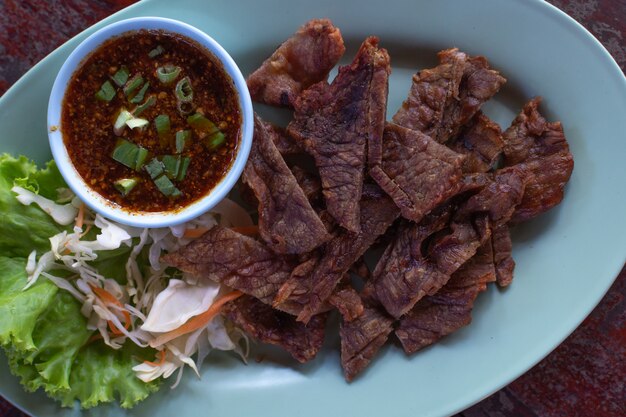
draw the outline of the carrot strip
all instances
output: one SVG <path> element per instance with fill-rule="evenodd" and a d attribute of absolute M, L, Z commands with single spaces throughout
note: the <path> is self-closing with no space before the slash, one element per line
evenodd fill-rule
<path fill-rule="evenodd" d="M 259 229 L 257 225 L 252 225 L 254 226 L 247 226 L 233 227 L 230 229 L 241 234 L 253 237 L 254 236 L 258 235 L 259 231 Z"/>
<path fill-rule="evenodd" d="M 82 229 L 84 221 L 85 205 L 84 203 L 81 203 L 79 207 L 79 208 L 76 219 L 76 226 Z"/>
<path fill-rule="evenodd" d="M 130 327 L 131 323 L 131 317 L 129 312 L 127 311 L 119 300 L 109 292 L 103 288 L 97 287 L 90 285 L 90 287 L 95 294 L 99 298 L 106 303 L 112 304 L 122 308 L 122 312 L 124 320 L 124 327 L 127 331 Z M 114 335 L 118 336 L 124 334 L 110 321 L 108 321 L 109 328 Z"/>
<path fill-rule="evenodd" d="M 158 352 L 159 356 L 159 361 L 157 362 L 147 361 L 147 360 L 142 363 L 144 363 L 156 367 L 161 366 L 165 363 L 166 355 L 165 349 L 162 350 Z"/>
<path fill-rule="evenodd" d="M 208 310 L 190 319 L 184 324 L 178 328 L 166 333 L 160 335 L 150 342 L 150 347 L 155 347 L 160 346 L 178 337 L 192 332 L 206 326 L 220 311 L 224 304 L 237 298 L 244 294 L 236 290 L 225 295 L 213 303 Z"/>
<path fill-rule="evenodd" d="M 197 238 L 201 236 L 209 230 L 209 228 L 201 227 L 194 229 L 186 229 L 183 236 L 185 238 Z"/>

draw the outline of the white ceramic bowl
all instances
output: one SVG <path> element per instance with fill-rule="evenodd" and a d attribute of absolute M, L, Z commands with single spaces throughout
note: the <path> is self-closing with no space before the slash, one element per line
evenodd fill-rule
<path fill-rule="evenodd" d="M 253 111 L 250 97 L 245 80 L 235 62 L 223 48 L 212 38 L 198 29 L 185 23 L 170 19 L 155 17 L 139 17 L 113 23 L 95 32 L 81 43 L 70 55 L 63 65 L 55 80 L 49 100 L 47 117 L 49 141 L 53 156 L 64 179 L 77 196 L 91 208 L 105 217 L 128 225 L 140 227 L 161 227 L 178 224 L 188 221 L 208 211 L 222 200 L 233 187 L 244 169 L 251 147 L 253 132 Z M 62 105 L 66 89 L 72 76 L 86 58 L 102 44 L 109 39 L 125 33 L 143 29 L 148 30 L 161 30 L 182 35 L 195 41 L 207 50 L 220 61 L 225 71 L 232 80 L 237 92 L 242 121 L 240 142 L 235 159 L 226 175 L 208 194 L 182 209 L 174 211 L 150 212 L 135 212 L 126 210 L 110 202 L 87 185 L 73 165 L 64 143 L 61 123 Z"/>

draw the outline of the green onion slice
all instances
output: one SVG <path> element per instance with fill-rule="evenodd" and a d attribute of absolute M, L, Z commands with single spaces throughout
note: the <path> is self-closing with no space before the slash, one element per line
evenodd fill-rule
<path fill-rule="evenodd" d="M 187 102 L 177 101 L 177 107 L 180 114 L 184 116 L 189 114 L 194 110 L 194 106 L 192 102 Z"/>
<path fill-rule="evenodd" d="M 125 178 L 115 181 L 114 184 L 115 188 L 123 195 L 121 196 L 127 196 L 135 187 L 138 183 L 138 179 L 136 178 Z"/>
<path fill-rule="evenodd" d="M 128 127 L 132 129 L 138 128 L 142 128 L 150 123 L 147 119 L 137 118 L 132 118 L 130 119 L 125 122 Z"/>
<path fill-rule="evenodd" d="M 123 89 L 124 93 L 127 97 L 134 97 L 134 95 L 135 91 L 141 87 L 144 82 L 143 77 L 139 74 L 137 74 L 128 81 L 125 85 Z"/>
<path fill-rule="evenodd" d="M 112 84 L 108 81 L 107 81 L 102 84 L 102 85 L 100 89 L 95 95 L 98 100 L 109 102 L 114 98 L 116 93 L 115 89 Z"/>
<path fill-rule="evenodd" d="M 199 130 L 206 133 L 210 135 L 214 133 L 219 132 L 219 130 L 215 124 L 211 121 L 199 113 L 195 113 L 187 118 L 187 122 L 195 129 Z"/>
<path fill-rule="evenodd" d="M 225 142 L 225 135 L 221 132 L 217 132 L 213 134 L 208 138 L 208 145 L 211 150 L 217 149 L 219 147 Z"/>
<path fill-rule="evenodd" d="M 129 72 L 127 67 L 126 66 L 122 66 L 111 78 L 115 84 L 119 87 L 122 87 L 128 80 L 129 76 Z"/>
<path fill-rule="evenodd" d="M 155 95 L 150 95 L 143 104 L 137 106 L 133 112 L 134 116 L 139 116 L 142 112 L 151 107 L 155 105 L 157 100 Z"/>
<path fill-rule="evenodd" d="M 149 163 L 145 165 L 145 169 L 152 179 L 154 179 L 160 176 L 164 173 L 164 167 L 162 163 L 156 158 L 153 158 Z"/>
<path fill-rule="evenodd" d="M 156 73 L 157 77 L 161 83 L 165 84 L 169 84 L 173 82 L 179 75 L 181 71 L 180 67 L 169 64 L 157 68 Z"/>
<path fill-rule="evenodd" d="M 170 132 L 171 128 L 170 121 L 170 119 L 168 115 L 161 114 L 156 117 L 154 123 L 155 121 L 155 126 L 158 134 L 160 138 L 166 137 Z"/>
<path fill-rule="evenodd" d="M 179 196 L 182 194 L 180 191 L 172 182 L 167 176 L 162 175 L 154 180 L 155 185 L 156 185 L 160 192 L 167 196 L 170 196 L 174 197 Z"/>
<path fill-rule="evenodd" d="M 191 82 L 189 77 L 185 77 L 179 81 L 176 85 L 175 90 L 175 96 L 179 102 L 189 102 L 193 100 L 193 90 Z"/>
<path fill-rule="evenodd" d="M 149 86 L 149 82 L 145 82 L 141 90 L 130 99 L 130 102 L 133 103 L 137 104 L 144 100 L 144 96 Z"/>
<path fill-rule="evenodd" d="M 179 156 L 167 155 L 162 156 L 162 162 L 164 167 L 165 173 L 169 178 L 175 178 L 178 176 L 181 160 Z"/>
<path fill-rule="evenodd" d="M 123 132 L 127 122 L 132 119 L 133 119 L 133 115 L 125 109 L 123 107 L 118 114 L 118 115 L 114 123 L 114 131 L 115 135 L 120 136 L 121 136 Z"/>
<path fill-rule="evenodd" d="M 180 162 L 180 164 L 178 174 L 176 178 L 177 181 L 181 181 L 185 178 L 190 162 L 190 157 L 183 157 Z"/>
<path fill-rule="evenodd" d="M 147 149 L 139 146 L 125 139 L 119 139 L 111 155 L 114 160 L 134 170 L 138 171 L 142 167 L 148 153 Z"/>
<path fill-rule="evenodd" d="M 150 58 L 154 58 L 163 53 L 164 52 L 164 48 L 160 45 L 158 45 L 158 46 L 149 52 L 148 54 Z"/>
<path fill-rule="evenodd" d="M 182 153 L 188 141 L 190 140 L 191 136 L 191 131 L 187 130 L 183 130 L 176 132 L 175 139 L 175 145 L 176 153 L 178 154 Z"/>

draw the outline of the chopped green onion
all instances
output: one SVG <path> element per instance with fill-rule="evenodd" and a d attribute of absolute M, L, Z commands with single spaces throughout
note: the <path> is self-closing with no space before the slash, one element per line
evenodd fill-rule
<path fill-rule="evenodd" d="M 129 76 L 128 68 L 126 66 L 122 66 L 111 78 L 118 87 L 122 87 L 128 80 Z"/>
<path fill-rule="evenodd" d="M 116 93 L 115 89 L 112 84 L 108 81 L 107 81 L 102 84 L 102 85 L 99 91 L 95 95 L 98 100 L 109 102 L 114 98 Z"/>
<path fill-rule="evenodd" d="M 211 121 L 199 113 L 195 113 L 187 118 L 187 122 L 195 129 L 205 132 L 208 134 L 212 134 L 220 131 L 215 124 Z"/>
<path fill-rule="evenodd" d="M 182 157 L 177 177 L 176 178 L 177 181 L 181 181 L 185 178 L 190 162 L 190 157 Z"/>
<path fill-rule="evenodd" d="M 115 135 L 120 136 L 123 132 L 127 121 L 133 119 L 133 115 L 129 112 L 126 109 L 122 108 L 119 113 L 114 123 L 114 131 Z"/>
<path fill-rule="evenodd" d="M 138 183 L 138 179 L 136 178 L 124 178 L 116 181 L 114 183 L 115 188 L 124 196 L 128 195 L 135 187 Z"/>
<path fill-rule="evenodd" d="M 221 132 L 217 132 L 213 134 L 208 138 L 208 140 L 209 148 L 213 150 L 214 149 L 216 149 L 222 145 L 225 141 L 225 135 Z"/>
<path fill-rule="evenodd" d="M 138 93 L 131 98 L 130 101 L 132 103 L 139 103 L 144 100 L 144 96 L 149 86 L 149 82 L 146 82 Z"/>
<path fill-rule="evenodd" d="M 178 101 L 183 102 L 189 102 L 193 100 L 193 90 L 191 82 L 189 77 L 185 77 L 179 81 L 176 85 L 175 90 L 175 95 Z"/>
<path fill-rule="evenodd" d="M 160 192 L 167 196 L 180 196 L 181 194 L 180 190 L 176 187 L 168 177 L 162 174 L 161 176 L 153 180 Z"/>
<path fill-rule="evenodd" d="M 139 116 L 142 112 L 151 107 L 155 105 L 157 100 L 156 99 L 155 95 L 150 95 L 143 104 L 139 105 L 133 112 L 134 116 Z"/>
<path fill-rule="evenodd" d="M 114 160 L 134 170 L 138 171 L 143 165 L 148 153 L 147 149 L 139 146 L 125 139 L 119 139 L 115 147 L 111 156 Z"/>
<path fill-rule="evenodd" d="M 184 116 L 190 113 L 194 110 L 194 106 L 192 102 L 186 102 L 178 101 L 177 103 L 177 107 L 180 114 Z"/>
<path fill-rule="evenodd" d="M 164 138 L 165 137 L 170 133 L 171 127 L 170 123 L 170 119 L 168 115 L 160 114 L 162 115 L 158 115 L 155 119 L 155 126 L 158 134 L 160 138 Z"/>
<path fill-rule="evenodd" d="M 162 162 L 164 167 L 165 173 L 169 178 L 176 178 L 178 174 L 181 161 L 179 156 L 167 155 L 163 155 Z"/>
<path fill-rule="evenodd" d="M 141 128 L 149 124 L 149 121 L 145 119 L 139 118 L 131 118 L 131 119 L 125 122 L 128 127 L 132 129 L 139 128 Z"/>
<path fill-rule="evenodd" d="M 157 77 L 161 83 L 165 84 L 169 84 L 173 82 L 179 75 L 181 71 L 180 67 L 169 64 L 157 68 L 156 73 Z"/>
<path fill-rule="evenodd" d="M 164 52 L 164 48 L 160 45 L 157 46 L 157 47 L 150 51 L 148 55 L 149 55 L 150 58 L 154 58 L 163 53 Z"/>
<path fill-rule="evenodd" d="M 153 158 L 149 163 L 145 165 L 145 169 L 152 179 L 154 179 L 158 177 L 164 173 L 164 169 L 163 165 L 157 158 Z"/>
<path fill-rule="evenodd" d="M 181 154 L 184 149 L 186 144 L 189 140 L 191 136 L 191 131 L 187 130 L 184 130 L 176 132 L 175 141 L 176 154 Z"/>
<path fill-rule="evenodd" d="M 127 82 L 123 89 L 124 93 L 127 97 L 133 96 L 133 93 L 142 86 L 143 82 L 144 82 L 143 77 L 139 74 L 137 74 Z"/>

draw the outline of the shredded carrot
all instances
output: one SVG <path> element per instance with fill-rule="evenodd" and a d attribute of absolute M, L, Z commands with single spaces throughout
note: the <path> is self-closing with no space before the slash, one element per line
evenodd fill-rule
<path fill-rule="evenodd" d="M 233 227 L 230 229 L 241 234 L 249 236 L 254 236 L 258 235 L 259 231 L 258 226 L 254 225 L 253 226 L 249 226 Z"/>
<path fill-rule="evenodd" d="M 163 365 L 165 362 L 166 357 L 166 353 L 165 349 L 162 350 L 158 352 L 159 358 L 159 362 L 145 361 L 143 363 L 153 366 L 157 367 Z"/>
<path fill-rule="evenodd" d="M 84 221 L 85 205 L 84 203 L 81 203 L 79 207 L 78 213 L 76 219 L 76 226 L 81 229 L 82 229 Z"/>
<path fill-rule="evenodd" d="M 236 290 L 225 295 L 213 303 L 208 310 L 190 319 L 184 324 L 178 328 L 166 333 L 160 335 L 150 342 L 150 346 L 155 347 L 160 346 L 178 337 L 192 332 L 206 326 L 220 311 L 224 304 L 237 298 L 244 294 Z"/>
<path fill-rule="evenodd" d="M 103 288 L 96 287 L 92 285 L 89 286 L 95 294 L 99 298 L 106 303 L 114 305 L 123 308 L 122 312 L 124 319 L 124 327 L 127 331 L 130 327 L 131 321 L 130 313 L 123 307 L 122 303 L 109 292 Z M 110 321 L 108 321 L 109 328 L 113 334 L 118 336 L 123 334 L 120 329 L 117 329 L 115 325 Z"/>
<path fill-rule="evenodd" d="M 183 237 L 188 238 L 197 238 L 201 236 L 206 232 L 210 229 L 209 228 L 201 227 L 193 229 L 186 229 L 184 233 Z"/>
<path fill-rule="evenodd" d="M 102 335 L 99 333 L 97 333 L 93 335 L 88 339 L 87 344 L 90 344 L 98 340 L 103 339 Z"/>

